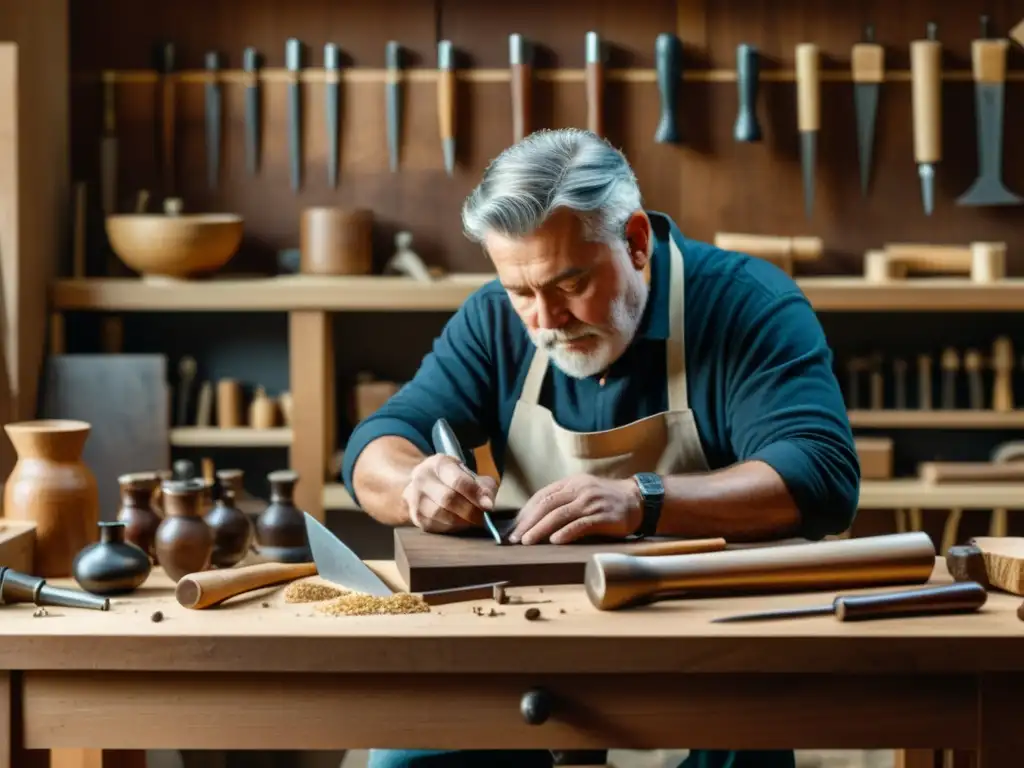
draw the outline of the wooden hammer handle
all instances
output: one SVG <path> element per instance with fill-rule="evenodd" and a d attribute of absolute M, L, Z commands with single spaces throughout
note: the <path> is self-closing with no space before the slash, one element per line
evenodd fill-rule
<path fill-rule="evenodd" d="M 178 602 L 185 607 L 195 609 L 204 609 L 218 604 L 232 597 L 254 590 L 317 574 L 315 563 L 304 563 L 292 564 L 271 562 L 225 569 L 205 571 L 187 575 L 177 582 L 175 594 Z"/>
<path fill-rule="evenodd" d="M 638 556 L 660 556 L 722 551 L 726 549 L 727 543 L 724 538 L 708 538 L 645 543 L 630 549 L 628 553 Z"/>

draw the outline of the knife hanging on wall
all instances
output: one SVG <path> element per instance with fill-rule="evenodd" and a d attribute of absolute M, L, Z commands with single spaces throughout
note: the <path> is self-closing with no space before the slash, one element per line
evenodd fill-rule
<path fill-rule="evenodd" d="M 456 85 L 454 63 L 454 51 L 451 41 L 443 40 L 438 43 L 437 55 L 438 59 L 438 80 L 437 87 L 439 126 L 445 171 L 450 178 L 454 174 L 456 142 L 455 135 L 456 95 Z"/>
<path fill-rule="evenodd" d="M 663 33 L 656 38 L 655 51 L 656 71 L 661 108 L 659 122 L 656 129 L 654 139 L 655 143 L 677 143 L 681 140 L 678 128 L 677 109 L 678 95 L 682 70 L 682 43 L 676 35 Z"/>
<path fill-rule="evenodd" d="M 256 175 L 259 169 L 260 159 L 260 92 L 259 71 L 260 65 L 258 53 L 254 47 L 247 47 L 243 54 L 243 69 L 246 74 L 245 103 L 245 143 L 247 172 L 251 175 Z"/>
<path fill-rule="evenodd" d="M 603 52 L 603 48 L 599 34 L 593 31 L 586 33 L 585 44 L 585 54 L 586 66 L 585 71 L 587 110 L 587 129 L 600 136 L 604 136 L 604 100 L 605 72 Z"/>
<path fill-rule="evenodd" d="M 511 75 L 511 89 L 513 136 L 513 142 L 517 142 L 530 133 L 530 121 L 532 94 L 532 49 L 528 41 L 519 33 L 509 35 L 509 55 Z"/>
<path fill-rule="evenodd" d="M 337 45 L 332 43 L 327 43 L 324 49 L 326 126 L 328 143 L 328 183 L 333 188 L 337 188 L 339 158 L 340 56 L 340 51 Z"/>
<path fill-rule="evenodd" d="M 386 110 L 386 127 L 390 170 L 397 173 L 399 165 L 399 139 L 401 132 L 401 96 L 400 87 L 401 47 L 398 42 L 393 40 L 386 43 L 385 60 L 387 74 L 385 86 Z"/>
<path fill-rule="evenodd" d="M 214 51 L 206 53 L 205 64 L 208 78 L 205 87 L 206 146 L 207 154 L 207 171 L 209 188 L 216 189 L 219 177 L 222 121 L 222 92 L 219 80 L 219 71 L 221 67 L 220 55 Z"/>
<path fill-rule="evenodd" d="M 866 197 L 868 193 L 880 86 L 884 79 L 884 48 L 875 42 L 874 29 L 873 25 L 866 25 L 864 32 L 864 41 L 853 45 L 851 58 L 852 78 L 854 82 L 854 94 L 862 195 Z"/>
<path fill-rule="evenodd" d="M 735 142 L 759 142 L 762 138 L 762 130 L 757 118 L 756 109 L 759 87 L 760 54 L 757 48 L 745 43 L 738 45 L 736 54 L 738 110 L 733 132 Z"/>
<path fill-rule="evenodd" d="M 302 44 L 298 39 L 292 38 L 286 42 L 286 65 L 290 78 L 288 86 L 288 120 L 290 171 L 291 187 L 297 193 L 301 186 L 301 170 L 302 166 L 301 143 L 301 90 L 300 73 L 302 62 Z"/>

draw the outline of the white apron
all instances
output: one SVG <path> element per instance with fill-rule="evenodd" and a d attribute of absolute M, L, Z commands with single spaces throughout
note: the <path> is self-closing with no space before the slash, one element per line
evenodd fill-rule
<path fill-rule="evenodd" d="M 708 470 L 693 413 L 688 406 L 685 356 L 684 315 L 684 261 L 678 246 L 670 238 L 670 331 L 666 346 L 668 410 L 619 427 L 597 432 L 574 432 L 559 426 L 550 410 L 538 404 L 542 384 L 549 366 L 548 354 L 539 348 L 535 352 L 510 424 L 503 471 L 495 504 L 496 509 L 520 508 L 539 490 L 552 482 L 580 473 L 621 480 L 639 472 L 655 472 L 661 475 L 702 472 Z"/>

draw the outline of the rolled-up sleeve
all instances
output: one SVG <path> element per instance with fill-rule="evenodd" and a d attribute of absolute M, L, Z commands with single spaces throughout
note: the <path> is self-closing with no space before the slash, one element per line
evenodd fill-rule
<path fill-rule="evenodd" d="M 801 535 L 813 541 L 846 530 L 854 520 L 859 500 L 860 466 L 843 397 L 832 367 L 832 354 L 817 316 L 803 294 L 794 290 L 747 308 L 736 318 L 738 331 L 727 349 L 727 414 L 731 444 L 739 460 L 762 460 L 780 475 L 801 512 Z"/>
<path fill-rule="evenodd" d="M 479 291 L 467 300 L 451 318 L 412 378 L 376 412 L 355 427 L 345 447 L 342 465 L 342 479 L 353 499 L 358 503 L 353 483 L 353 470 L 360 453 L 373 441 L 386 435 L 406 438 L 426 454 L 431 453 L 431 429 L 437 419 L 444 417 L 456 432 L 466 451 L 468 461 L 472 462 L 471 448 L 483 443 L 495 416 L 493 377 L 491 370 L 491 344 L 489 302 L 486 294 Z"/>

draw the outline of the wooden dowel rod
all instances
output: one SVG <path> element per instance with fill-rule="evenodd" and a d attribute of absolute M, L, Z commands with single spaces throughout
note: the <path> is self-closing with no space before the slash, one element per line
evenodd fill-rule
<path fill-rule="evenodd" d="M 77 83 L 113 82 L 123 84 L 148 84 L 157 82 L 157 73 L 149 70 L 123 70 L 74 74 L 72 80 Z M 511 80 L 510 69 L 462 69 L 455 74 L 460 81 L 506 83 Z M 656 83 L 655 69 L 637 68 L 609 69 L 605 73 L 608 82 L 633 82 Z M 681 77 L 685 81 L 732 83 L 736 82 L 736 71 L 729 69 L 691 70 L 684 71 Z M 541 81 L 582 83 L 585 78 L 585 69 L 540 69 L 534 71 L 534 78 Z M 373 68 L 351 68 L 340 71 L 340 80 L 344 82 L 384 82 L 387 76 L 386 70 Z M 206 84 L 210 76 L 203 70 L 183 70 L 165 76 L 170 80 L 181 83 Z M 437 69 L 404 69 L 399 77 L 403 81 L 435 83 L 438 77 Z M 225 84 L 248 85 L 252 80 L 252 74 L 239 70 L 222 70 L 218 79 Z M 759 76 L 762 82 L 795 82 L 795 70 L 774 70 L 762 70 Z M 257 77 L 264 82 L 288 83 L 291 79 L 289 72 L 282 68 L 264 68 Z M 851 82 L 852 74 L 847 70 L 821 70 L 820 77 L 821 82 Z M 972 82 L 972 70 L 947 70 L 942 73 L 942 80 L 950 82 Z M 301 71 L 299 78 L 302 82 L 325 83 L 326 73 L 323 69 L 308 68 Z M 910 70 L 890 70 L 885 72 L 883 82 L 911 82 Z M 1024 81 L 1024 70 L 1006 72 L 1007 81 Z"/>

